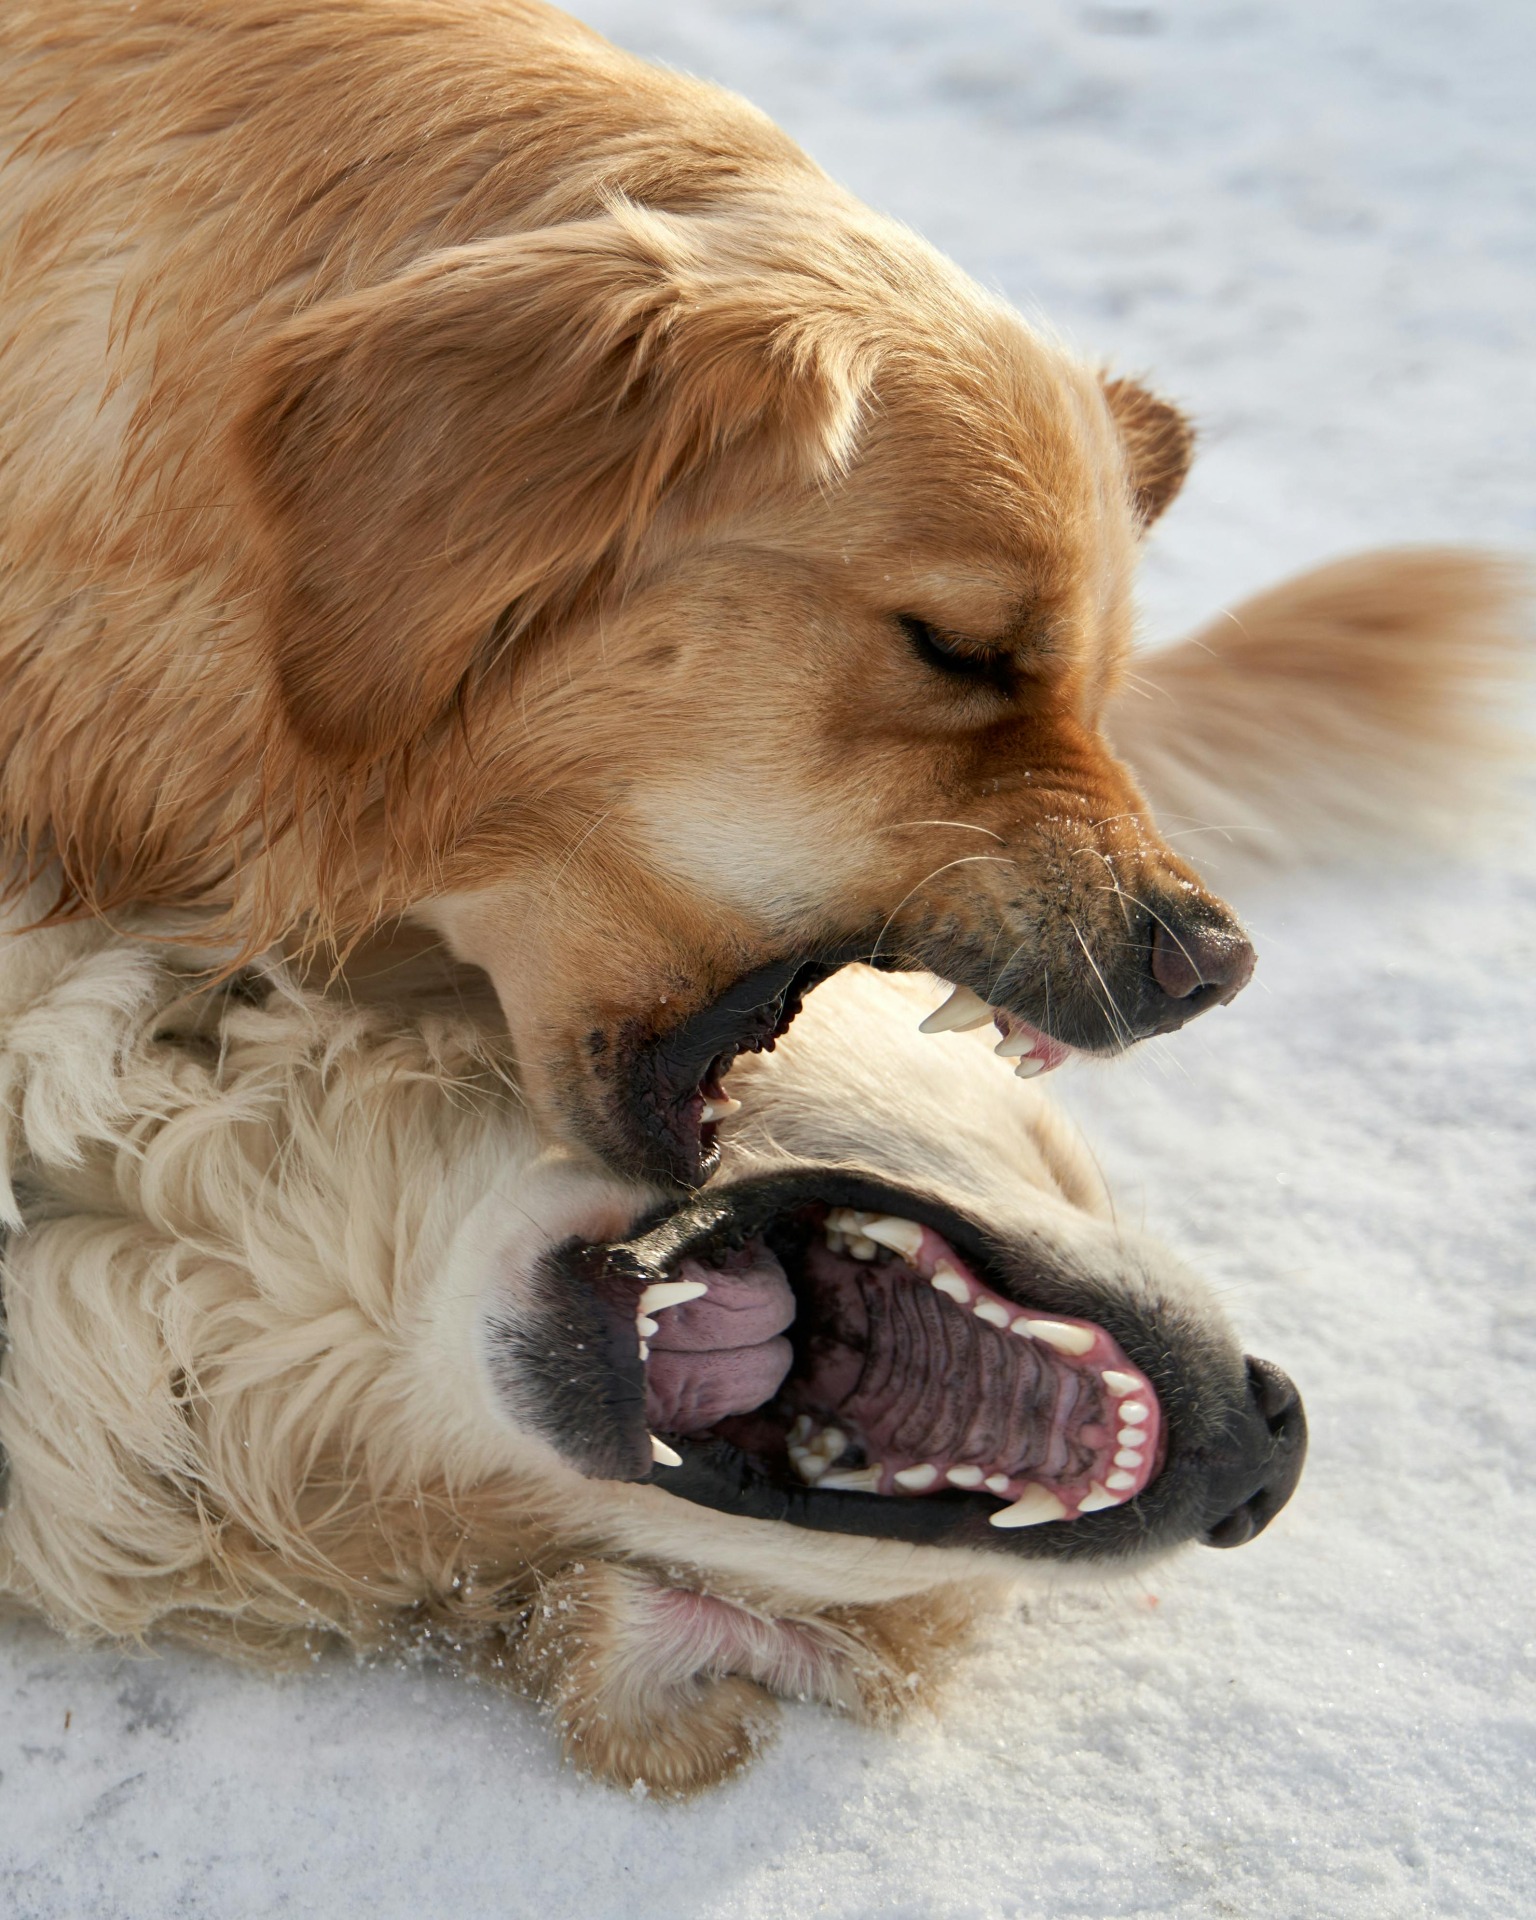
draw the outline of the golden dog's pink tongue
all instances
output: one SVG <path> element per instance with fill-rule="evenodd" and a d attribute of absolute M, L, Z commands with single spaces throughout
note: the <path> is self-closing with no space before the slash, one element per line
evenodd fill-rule
<path fill-rule="evenodd" d="M 692 1258 L 678 1263 L 674 1282 L 708 1290 L 657 1311 L 646 1370 L 647 1416 L 651 1429 L 678 1434 L 698 1433 L 728 1416 L 756 1409 L 777 1395 L 793 1358 L 789 1340 L 779 1337 L 795 1318 L 795 1299 L 781 1263 L 760 1243 L 707 1267 Z"/>

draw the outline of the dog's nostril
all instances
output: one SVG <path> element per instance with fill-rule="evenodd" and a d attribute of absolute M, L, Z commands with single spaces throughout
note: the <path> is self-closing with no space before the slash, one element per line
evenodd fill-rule
<path fill-rule="evenodd" d="M 1212 1460 L 1207 1512 L 1214 1515 L 1202 1535 L 1207 1545 L 1224 1548 L 1242 1545 L 1260 1533 L 1289 1500 L 1300 1478 L 1306 1452 L 1307 1432 L 1303 1403 L 1293 1381 L 1272 1363 L 1249 1356 L 1246 1361 L 1245 1407 L 1234 1411 L 1225 1439 Z"/>
<path fill-rule="evenodd" d="M 1245 986 L 1253 973 L 1256 957 L 1252 947 L 1235 925 L 1183 925 L 1159 920 L 1154 926 L 1151 947 L 1151 972 L 1160 989 L 1172 1000 L 1185 1000 L 1202 989 L 1215 989 L 1222 1000 L 1230 999 Z"/>

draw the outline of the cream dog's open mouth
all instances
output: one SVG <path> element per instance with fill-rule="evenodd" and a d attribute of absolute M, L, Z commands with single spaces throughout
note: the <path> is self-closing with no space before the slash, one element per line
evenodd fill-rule
<path fill-rule="evenodd" d="M 653 1214 L 623 1243 L 566 1242 L 544 1257 L 542 1312 L 504 1336 L 553 1387 L 535 1422 L 571 1461 L 599 1477 L 648 1478 L 671 1494 L 723 1512 L 826 1530 L 1015 1553 L 1115 1557 L 1193 1538 L 1234 1545 L 1258 1532 L 1291 1495 L 1305 1454 L 1305 1419 L 1294 1386 L 1275 1368 L 1210 1345 L 1201 1330 L 1040 1243 L 992 1235 L 944 1203 L 850 1171 L 811 1168 L 743 1182 Z"/>

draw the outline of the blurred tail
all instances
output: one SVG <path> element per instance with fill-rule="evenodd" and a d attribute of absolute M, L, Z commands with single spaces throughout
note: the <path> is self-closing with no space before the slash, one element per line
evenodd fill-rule
<path fill-rule="evenodd" d="M 1171 844 L 1217 879 L 1245 869 L 1464 840 L 1508 798 L 1512 772 L 1530 752 L 1521 723 L 1529 656 L 1530 576 L 1516 562 L 1453 549 L 1404 549 L 1356 555 L 1281 584 L 1242 604 L 1179 645 L 1138 656 L 1108 715 L 1108 732 L 1133 768 Z"/>

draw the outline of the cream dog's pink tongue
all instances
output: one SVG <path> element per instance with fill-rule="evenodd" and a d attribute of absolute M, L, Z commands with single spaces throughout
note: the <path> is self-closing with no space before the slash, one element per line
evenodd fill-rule
<path fill-rule="evenodd" d="M 781 1264 L 761 1245 L 725 1256 L 717 1266 L 706 1266 L 691 1258 L 678 1263 L 674 1280 L 701 1284 L 708 1290 L 657 1312 L 646 1370 L 647 1418 L 653 1430 L 683 1434 L 702 1430 L 733 1414 L 751 1411 L 774 1397 L 793 1363 L 790 1341 L 779 1336 L 795 1320 L 795 1299 Z"/>

